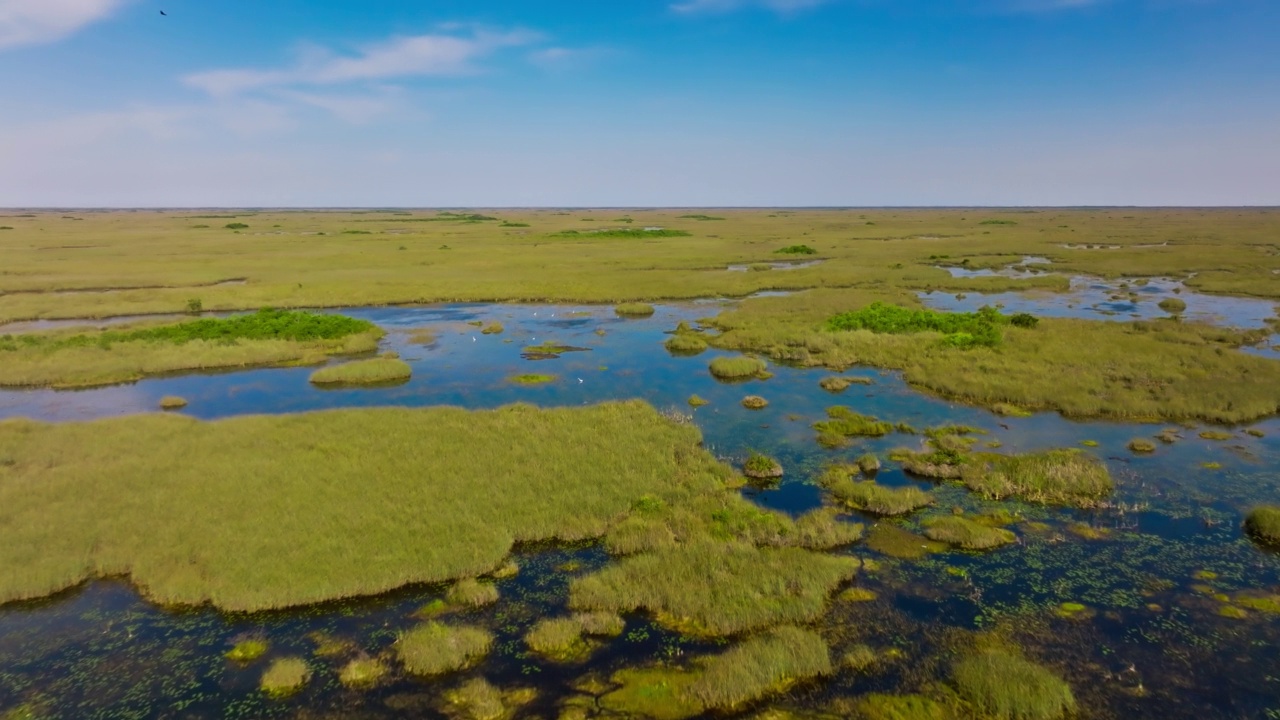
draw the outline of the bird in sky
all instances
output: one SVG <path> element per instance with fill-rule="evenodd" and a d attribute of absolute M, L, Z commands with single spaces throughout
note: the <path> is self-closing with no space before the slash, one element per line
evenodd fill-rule
<path fill-rule="evenodd" d="M 163 16 L 167 16 L 167 14 L 165 11 L 161 10 L 158 12 Z"/>

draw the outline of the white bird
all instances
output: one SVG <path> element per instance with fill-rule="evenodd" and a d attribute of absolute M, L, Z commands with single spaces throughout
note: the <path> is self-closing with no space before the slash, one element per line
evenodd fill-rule
<path fill-rule="evenodd" d="M 476 342 L 476 339 L 473 335 L 472 338 L 470 338 L 474 341 L 472 342 Z"/>
<path fill-rule="evenodd" d="M 583 379 L 582 378 L 578 378 L 578 382 L 581 383 L 583 383 Z"/>

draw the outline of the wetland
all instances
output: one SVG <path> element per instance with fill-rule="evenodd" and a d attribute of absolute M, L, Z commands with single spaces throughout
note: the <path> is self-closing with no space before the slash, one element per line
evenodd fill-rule
<path fill-rule="evenodd" d="M 549 718 L 1174 718 L 1280 717 L 1280 510 L 1280 360 L 1273 356 L 1280 216 L 1268 211 L 868 211 L 714 211 L 714 223 L 674 211 L 634 211 L 635 231 L 539 211 L 372 213 L 244 211 L 234 227 L 190 228 L 189 213 L 89 213 L 62 234 L 56 214 L 17 218 L 0 243 L 14 260 L 0 275 L 0 380 L 0 467 L 0 717 Z M 777 261 L 780 253 L 815 257 L 779 272 L 724 272 Z M 263 254 L 215 254 L 215 243 L 260 242 Z M 160 241 L 180 244 L 164 265 L 147 254 Z M 109 289 L 93 266 L 114 259 Z"/>

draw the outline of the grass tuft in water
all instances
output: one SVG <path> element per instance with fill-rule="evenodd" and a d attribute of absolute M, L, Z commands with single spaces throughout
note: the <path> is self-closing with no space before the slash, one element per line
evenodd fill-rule
<path fill-rule="evenodd" d="M 560 662 L 567 662 L 581 659 L 591 652 L 591 645 L 583 638 L 584 630 L 582 623 L 577 618 L 545 618 L 538 621 L 525 636 L 525 642 L 532 651 L 547 658 Z"/>
<path fill-rule="evenodd" d="M 485 335 L 491 335 L 504 333 L 505 328 L 501 322 L 493 321 L 484 326 L 481 332 Z"/>
<path fill-rule="evenodd" d="M 688 405 L 695 408 L 705 406 L 711 403 L 707 400 L 696 394 L 689 396 L 687 401 Z"/>
<path fill-rule="evenodd" d="M 819 432 L 820 438 L 824 436 L 833 436 L 837 438 L 864 437 L 881 437 L 894 431 L 895 427 L 892 423 L 881 421 L 874 417 L 863 415 L 843 406 L 834 406 L 827 409 L 829 420 L 814 423 L 813 427 Z"/>
<path fill-rule="evenodd" d="M 557 376 L 548 374 L 540 374 L 528 373 L 509 377 L 509 382 L 522 385 L 535 385 L 551 383 L 557 379 Z"/>
<path fill-rule="evenodd" d="M 860 468 L 848 466 L 835 466 L 828 469 L 819 480 L 819 484 L 830 493 L 836 500 L 850 508 L 881 516 L 897 516 L 904 515 L 932 504 L 934 500 L 930 494 L 913 487 L 893 488 L 879 485 L 873 481 L 854 481 L 851 476 Z"/>
<path fill-rule="evenodd" d="M 824 640 L 814 632 L 785 625 L 749 639 L 721 654 L 710 658 L 698 678 L 688 686 L 687 693 L 704 707 L 725 710 L 734 708 L 766 696 L 782 692 L 797 682 L 828 675 L 833 672 L 828 648 Z"/>
<path fill-rule="evenodd" d="M 493 636 L 486 629 L 470 626 L 452 626 L 437 622 L 429 622 L 400 634 L 395 645 L 397 656 L 408 672 L 418 675 L 437 675 L 463 669 L 476 663 L 488 653 L 493 643 Z"/>
<path fill-rule="evenodd" d="M 953 679 L 960 694 L 981 712 L 998 720 L 1054 720 L 1074 711 L 1076 704 L 1070 686 L 1052 672 L 1023 658 L 1000 651 L 986 651 L 960 660 L 953 667 Z"/>
<path fill-rule="evenodd" d="M 1113 491 L 1114 485 L 1105 464 L 1093 455 L 1074 449 L 1057 449 L 1015 456 L 983 454 L 963 469 L 963 482 L 971 490 L 986 498 L 998 500 L 1008 497 L 1016 497 L 1029 502 L 1087 508 L 1099 506 Z"/>
<path fill-rule="evenodd" d="M 986 550 L 1013 543 L 1017 538 L 1015 534 L 1007 530 L 982 524 L 961 516 L 945 516 L 927 519 L 923 523 L 925 536 L 937 542 L 943 542 L 967 550 Z"/>
<path fill-rule="evenodd" d="M 1244 526 L 1248 534 L 1263 543 L 1280 546 L 1280 506 L 1272 506 L 1264 505 L 1253 509 L 1246 518 Z"/>
<path fill-rule="evenodd" d="M 366 688 L 376 686 L 390 671 L 387 665 L 379 659 L 365 656 L 353 659 L 345 664 L 339 673 L 339 680 L 345 686 L 353 688 Z"/>
<path fill-rule="evenodd" d="M 857 698 L 853 705 L 855 716 L 860 720 L 952 720 L 956 717 L 953 712 L 945 706 L 926 696 L 913 694 L 909 695 L 894 695 L 879 693 L 870 693 Z"/>
<path fill-rule="evenodd" d="M 1158 303 L 1158 307 L 1168 313 L 1173 314 L 1179 314 L 1185 312 L 1187 308 L 1187 303 L 1183 300 L 1179 298 L 1167 298 L 1162 300 Z"/>
<path fill-rule="evenodd" d="M 239 640 L 232 649 L 225 653 L 226 658 L 235 662 L 247 663 L 259 658 L 267 652 L 268 648 L 268 643 L 264 639 L 255 637 Z"/>
<path fill-rule="evenodd" d="M 667 350 L 673 354 L 689 356 L 699 354 L 707 349 L 708 345 L 705 339 L 698 335 L 690 334 L 677 334 L 668 339 L 664 344 Z"/>
<path fill-rule="evenodd" d="M 1151 441 L 1144 438 L 1135 438 L 1127 444 L 1128 449 L 1136 454 L 1147 454 L 1154 453 L 1156 449 L 1156 445 Z"/>
<path fill-rule="evenodd" d="M 780 478 L 784 473 L 781 464 L 775 459 L 763 454 L 752 451 L 744 463 L 743 472 L 748 478 L 761 479 Z"/>
<path fill-rule="evenodd" d="M 413 375 L 411 366 L 399 359 L 381 357 L 350 362 L 323 368 L 312 373 L 309 379 L 311 383 L 319 385 L 371 385 L 406 381 Z"/>
<path fill-rule="evenodd" d="M 623 303 L 615 306 L 615 313 L 621 317 L 647 317 L 655 314 L 655 308 L 651 305 L 644 303 Z"/>
<path fill-rule="evenodd" d="M 480 581 L 473 578 L 467 578 L 459 581 L 449 588 L 445 597 L 448 602 L 454 605 L 476 608 L 492 604 L 499 600 L 499 591 L 493 583 Z"/>
<path fill-rule="evenodd" d="M 738 380 L 756 377 L 767 370 L 767 364 L 759 359 L 743 356 L 737 357 L 725 357 L 715 358 L 709 365 L 710 372 L 716 378 L 726 380 Z"/>
<path fill-rule="evenodd" d="M 742 398 L 741 405 L 745 408 L 755 410 L 763 409 L 769 405 L 768 401 L 763 397 L 756 395 L 750 395 Z"/>
<path fill-rule="evenodd" d="M 294 694 L 304 686 L 311 676 L 311 671 L 306 661 L 299 657 L 287 657 L 275 659 L 264 673 L 260 682 L 260 688 L 270 696 L 278 698 Z"/>
<path fill-rule="evenodd" d="M 838 393 L 842 392 L 854 384 L 865 385 L 870 385 L 874 382 L 869 378 L 854 376 L 830 376 L 819 381 L 819 384 L 822 389 L 832 393 Z"/>
<path fill-rule="evenodd" d="M 188 401 L 184 398 L 177 396 L 163 396 L 159 403 L 159 407 L 164 410 L 175 410 L 183 408 L 188 405 Z"/>

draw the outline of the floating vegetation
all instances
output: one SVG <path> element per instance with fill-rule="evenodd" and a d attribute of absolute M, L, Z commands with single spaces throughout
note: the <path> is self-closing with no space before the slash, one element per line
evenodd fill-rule
<path fill-rule="evenodd" d="M 805 244 L 795 244 L 773 251 L 777 254 L 810 255 L 816 254 L 817 250 Z"/>
<path fill-rule="evenodd" d="M 499 591 L 493 583 L 480 581 L 473 578 L 468 578 L 459 581 L 449 588 L 444 598 L 451 604 L 474 608 L 490 605 L 498 601 L 499 597 Z"/>
<path fill-rule="evenodd" d="M 1255 508 L 1248 513 L 1244 524 L 1245 530 L 1250 536 L 1263 543 L 1280 546 L 1280 506 L 1263 505 Z"/>
<path fill-rule="evenodd" d="M 493 642 L 493 636 L 485 629 L 472 626 L 452 626 L 437 622 L 429 622 L 400 634 L 395 645 L 396 655 L 408 672 L 418 675 L 437 675 L 469 667 L 487 654 Z"/>
<path fill-rule="evenodd" d="M 381 357 L 344 363 L 323 368 L 312 373 L 309 380 L 313 385 L 372 385 L 405 382 L 412 376 L 412 369 L 409 364 L 399 359 Z"/>
<path fill-rule="evenodd" d="M 768 401 L 763 397 L 755 395 L 751 395 L 744 397 L 741 403 L 744 408 L 755 410 L 763 409 L 769 405 Z"/>
<path fill-rule="evenodd" d="M 1127 446 L 1129 450 L 1137 454 L 1149 454 L 1155 452 L 1156 448 L 1155 444 L 1149 440 L 1142 438 L 1136 438 L 1129 441 Z"/>
<path fill-rule="evenodd" d="M 877 472 L 881 467 L 881 463 L 878 457 L 874 453 L 869 453 L 861 456 L 856 460 L 856 464 L 859 470 L 865 475 L 871 475 Z"/>
<path fill-rule="evenodd" d="M 923 523 L 925 536 L 932 540 L 945 543 L 968 550 L 987 550 L 1013 543 L 1018 537 L 1008 530 L 979 523 L 962 516 L 944 516 L 926 519 Z"/>
<path fill-rule="evenodd" d="M 570 606 L 577 609 L 622 612 L 644 609 L 652 611 L 661 624 L 694 635 L 727 635 L 787 622 L 810 622 L 824 611 L 827 597 L 839 584 L 853 576 L 859 564 L 855 558 L 830 556 L 797 548 L 759 548 L 739 543 L 698 541 L 687 545 L 660 549 L 627 557 L 596 572 L 574 579 L 570 586 Z"/>
<path fill-rule="evenodd" d="M 857 376 L 832 376 L 820 380 L 819 384 L 822 389 L 832 393 L 839 393 L 856 384 L 861 385 L 872 385 L 874 381 L 870 378 Z"/>
<path fill-rule="evenodd" d="M 592 348 L 566 345 L 552 341 L 544 341 L 541 345 L 527 346 L 522 350 L 522 357 L 527 360 L 543 360 L 558 359 L 562 354 L 572 352 L 589 352 Z"/>
<path fill-rule="evenodd" d="M 174 410 L 183 408 L 188 405 L 188 401 L 184 398 L 177 396 L 163 396 L 159 403 L 159 407 L 164 410 Z"/>
<path fill-rule="evenodd" d="M 1199 437 L 1209 440 L 1218 441 L 1224 441 L 1232 439 L 1233 435 L 1229 432 L 1213 430 L 1207 430 L 1199 433 Z"/>
<path fill-rule="evenodd" d="M 1182 438 L 1177 428 L 1167 428 L 1156 434 L 1154 437 L 1161 442 L 1165 444 L 1173 444 Z"/>
<path fill-rule="evenodd" d="M 775 459 L 757 452 L 753 451 L 744 463 L 743 472 L 747 477 L 755 479 L 770 479 L 783 477 L 783 469 L 780 463 Z"/>
<path fill-rule="evenodd" d="M 226 658 L 235 662 L 246 663 L 257 659 L 266 653 L 268 649 L 268 643 L 260 637 L 253 637 L 240 640 L 225 654 Z"/>
<path fill-rule="evenodd" d="M 677 334 L 667 340 L 664 344 L 667 350 L 673 354 L 690 356 L 699 354 L 707 349 L 708 345 L 705 339 L 698 335 L 692 334 Z"/>
<path fill-rule="evenodd" d="M 881 516 L 897 516 L 909 513 L 933 503 L 933 496 L 914 487 L 893 488 L 879 485 L 873 481 L 854 481 L 851 476 L 861 469 L 857 467 L 833 466 L 828 469 L 819 480 L 819 484 L 838 501 L 851 508 Z"/>
<path fill-rule="evenodd" d="M 710 373 L 719 380 L 738 380 L 756 378 L 767 369 L 766 363 L 756 358 L 741 356 L 737 357 L 721 357 L 713 359 L 709 365 Z"/>
<path fill-rule="evenodd" d="M 943 544 L 883 522 L 873 526 L 867 536 L 866 545 L 875 551 L 889 556 L 904 559 L 919 559 L 933 553 L 942 552 L 947 547 Z"/>
<path fill-rule="evenodd" d="M 548 374 L 541 374 L 527 373 L 509 377 L 508 381 L 512 383 L 523 385 L 535 385 L 551 383 L 557 379 L 557 376 Z"/>
<path fill-rule="evenodd" d="M 345 686 L 353 688 L 367 688 L 377 685 L 391 671 L 381 659 L 363 656 L 351 660 L 343 666 L 339 673 L 339 680 Z"/>
<path fill-rule="evenodd" d="M 711 403 L 707 400 L 696 394 L 689 396 L 687 401 L 688 405 L 695 408 L 704 406 Z"/>
<path fill-rule="evenodd" d="M 505 329 L 501 322 L 493 321 L 484 326 L 480 333 L 487 335 L 502 334 Z"/>
<path fill-rule="evenodd" d="M 260 682 L 260 688 L 270 696 L 278 698 L 294 694 L 304 686 L 311 676 L 311 671 L 306 661 L 299 657 L 286 657 L 275 659 L 264 673 Z"/>
<path fill-rule="evenodd" d="M 559 662 L 566 662 L 584 658 L 591 651 L 591 647 L 583 637 L 584 631 L 582 623 L 577 618 L 545 618 L 535 623 L 524 639 L 529 648 L 540 655 Z"/>
<path fill-rule="evenodd" d="M 998 720 L 1055 720 L 1075 710 L 1076 704 L 1069 685 L 1050 671 L 1023 658 L 996 649 L 975 654 L 960 660 L 953 666 L 952 675 L 959 693 L 980 711 Z"/>
<path fill-rule="evenodd" d="M 891 432 L 896 428 L 893 424 L 881 421 L 874 417 L 862 415 L 845 406 L 834 406 L 827 409 L 829 420 L 817 422 L 813 426 L 819 433 L 819 442 L 827 446 L 834 441 L 838 446 L 844 438 L 859 437 L 881 437 Z"/>
<path fill-rule="evenodd" d="M 647 317 L 652 315 L 656 312 L 653 306 L 645 303 L 623 303 L 615 306 L 615 314 L 621 317 Z"/>

